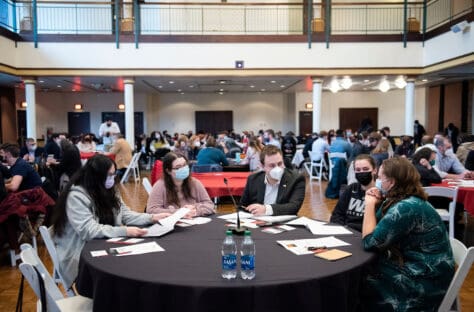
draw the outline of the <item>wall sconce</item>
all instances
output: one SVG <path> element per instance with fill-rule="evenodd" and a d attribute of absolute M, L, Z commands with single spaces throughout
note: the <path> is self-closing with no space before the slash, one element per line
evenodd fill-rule
<path fill-rule="evenodd" d="M 83 105 L 81 104 L 74 104 L 74 109 L 75 111 L 79 111 L 83 110 Z"/>
<path fill-rule="evenodd" d="M 385 79 L 381 81 L 378 87 L 380 91 L 385 93 L 386 92 L 389 90 L 390 90 L 390 86 L 389 82 Z"/>
<path fill-rule="evenodd" d="M 395 85 L 400 89 L 403 89 L 407 84 L 403 76 L 399 76 L 395 81 Z"/>
<path fill-rule="evenodd" d="M 24 101 L 22 102 L 21 103 L 21 107 L 23 108 L 27 108 L 27 103 L 28 102 Z"/>
<path fill-rule="evenodd" d="M 306 103 L 305 106 L 306 109 L 313 109 L 313 103 Z"/>
<path fill-rule="evenodd" d="M 122 104 L 118 104 L 118 110 L 122 110 L 121 111 L 125 110 L 125 104 L 121 103 Z"/>

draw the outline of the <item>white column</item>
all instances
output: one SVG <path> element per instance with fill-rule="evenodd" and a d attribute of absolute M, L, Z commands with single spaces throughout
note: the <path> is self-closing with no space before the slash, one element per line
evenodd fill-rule
<path fill-rule="evenodd" d="M 323 81 L 320 79 L 313 79 L 313 118 L 313 126 L 312 133 L 317 132 L 319 133 L 321 129 L 321 109 L 322 103 L 321 105 L 322 91 L 322 85 Z"/>
<path fill-rule="evenodd" d="M 123 19 L 132 19 L 133 15 L 133 1 L 131 0 L 124 0 L 123 3 Z"/>
<path fill-rule="evenodd" d="M 27 105 L 26 112 L 26 137 L 37 139 L 36 126 L 36 109 L 35 92 L 35 88 L 36 80 L 29 79 L 24 80 L 25 88 L 25 97 Z"/>
<path fill-rule="evenodd" d="M 407 84 L 405 88 L 405 132 L 404 134 L 412 136 L 414 135 L 414 117 L 415 109 L 414 111 L 415 95 L 415 80 L 413 79 L 408 79 Z"/>
<path fill-rule="evenodd" d="M 124 93 L 125 115 L 125 125 L 126 139 L 132 148 L 133 150 L 135 147 L 134 118 L 134 79 L 125 79 L 124 82 Z"/>

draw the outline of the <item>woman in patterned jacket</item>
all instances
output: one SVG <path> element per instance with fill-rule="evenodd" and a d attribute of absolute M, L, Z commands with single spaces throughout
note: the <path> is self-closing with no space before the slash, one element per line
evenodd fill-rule
<path fill-rule="evenodd" d="M 380 168 L 376 186 L 367 191 L 365 200 L 366 204 L 362 232 L 364 249 L 377 252 L 379 256 L 377 261 L 365 280 L 362 302 L 362 311 L 436 311 L 449 285 L 454 273 L 454 262 L 445 225 L 434 208 L 426 201 L 427 195 L 421 186 L 419 174 L 413 165 L 405 158 L 395 157 L 384 161 Z"/>

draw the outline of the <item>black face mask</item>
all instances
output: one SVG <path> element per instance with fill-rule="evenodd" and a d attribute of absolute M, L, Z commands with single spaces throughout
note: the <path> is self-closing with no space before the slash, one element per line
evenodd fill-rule
<path fill-rule="evenodd" d="M 355 173 L 355 177 L 358 182 L 365 186 L 369 185 L 373 179 L 372 172 L 368 171 L 370 172 L 359 172 Z"/>

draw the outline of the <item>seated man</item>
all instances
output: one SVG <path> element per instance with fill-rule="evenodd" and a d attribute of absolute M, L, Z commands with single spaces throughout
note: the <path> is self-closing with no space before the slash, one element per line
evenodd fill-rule
<path fill-rule="evenodd" d="M 247 182 L 240 204 L 243 207 L 249 212 L 255 215 L 293 215 L 297 214 L 303 203 L 305 194 L 305 177 L 290 169 L 284 167 L 282 152 L 279 148 L 273 145 L 266 145 L 263 149 L 260 155 L 260 159 L 263 166 L 263 170 L 249 176 Z"/>
<path fill-rule="evenodd" d="M 40 147 L 37 146 L 37 143 L 34 138 L 27 138 L 25 142 L 25 146 L 21 148 L 20 153 L 20 157 L 21 157 L 26 161 L 30 163 L 39 163 L 44 156 L 45 152 L 44 148 Z"/>
<path fill-rule="evenodd" d="M 471 178 L 473 174 L 463 166 L 454 153 L 452 147 L 450 140 L 446 137 L 440 137 L 435 140 L 435 146 L 438 150 L 435 163 L 435 169 L 438 173 L 443 179 L 456 179 Z"/>
<path fill-rule="evenodd" d="M 10 181 L 5 184 L 7 191 L 12 192 L 21 191 L 34 188 L 42 185 L 42 181 L 39 175 L 30 164 L 29 164 L 23 159 L 19 157 L 19 147 L 16 145 L 6 143 L 1 148 L 4 152 L 4 156 L 7 163 L 10 167 L 10 173 L 12 177 Z"/>

